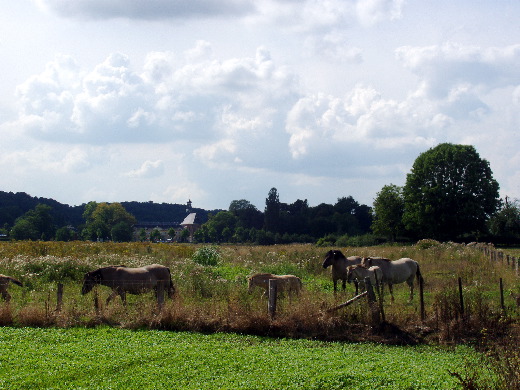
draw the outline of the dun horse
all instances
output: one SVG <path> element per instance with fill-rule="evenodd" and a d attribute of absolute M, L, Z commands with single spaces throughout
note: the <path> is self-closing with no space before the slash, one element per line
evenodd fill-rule
<path fill-rule="evenodd" d="M 138 268 L 131 268 L 124 266 L 109 266 L 92 271 L 85 274 L 82 290 L 83 295 L 91 291 L 95 284 L 100 284 L 111 288 L 112 292 L 106 300 L 107 305 L 117 294 L 125 304 L 126 302 L 126 293 L 133 294 L 140 294 L 154 289 L 156 297 L 158 293 L 158 285 L 162 282 L 164 287 L 167 291 L 169 298 L 173 298 L 175 291 L 169 268 L 158 264 L 154 264 Z"/>
<path fill-rule="evenodd" d="M 418 281 L 422 278 L 420 271 L 419 264 L 415 261 L 409 258 L 403 258 L 393 261 L 381 258 L 369 258 L 363 258 L 362 263 L 367 267 L 376 266 L 380 267 L 383 275 L 383 284 L 387 284 L 389 289 L 392 301 L 394 300 L 393 293 L 393 284 L 399 284 L 405 282 L 407 283 L 410 289 L 410 296 L 409 300 L 412 301 L 413 297 L 414 282 L 414 278 L 417 277 Z"/>
<path fill-rule="evenodd" d="M 300 278 L 293 275 L 276 275 L 268 273 L 258 273 L 248 277 L 248 292 L 251 294 L 255 287 L 257 286 L 265 290 L 263 295 L 266 295 L 268 291 L 269 287 L 269 280 L 273 279 L 277 280 L 277 289 L 278 293 L 286 292 L 290 295 L 297 294 L 301 291 L 302 287 L 302 283 Z"/>
<path fill-rule="evenodd" d="M 332 277 L 334 288 L 334 292 L 338 291 L 337 290 L 337 281 L 342 279 L 342 286 L 343 292 L 346 288 L 347 276 L 347 267 L 361 263 L 362 258 L 358 256 L 345 257 L 341 251 L 337 250 L 331 250 L 326 253 L 325 259 L 323 263 L 323 268 L 328 268 L 326 267 L 332 266 Z M 356 294 L 358 291 L 358 286 L 355 280 Z"/>
<path fill-rule="evenodd" d="M 9 302 L 12 296 L 8 293 L 7 288 L 10 282 L 11 282 L 20 286 L 24 286 L 21 282 L 16 279 L 12 277 L 0 274 L 0 293 L 3 297 L 4 301 Z"/>

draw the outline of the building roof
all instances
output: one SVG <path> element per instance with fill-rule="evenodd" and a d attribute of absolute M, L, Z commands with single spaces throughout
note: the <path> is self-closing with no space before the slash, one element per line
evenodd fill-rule
<path fill-rule="evenodd" d="M 196 220 L 196 213 L 190 213 L 183 221 L 180 225 L 183 226 L 189 225 L 193 225 L 197 223 Z"/>

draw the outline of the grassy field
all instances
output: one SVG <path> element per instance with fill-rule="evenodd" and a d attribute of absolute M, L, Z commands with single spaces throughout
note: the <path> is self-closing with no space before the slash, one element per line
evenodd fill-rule
<path fill-rule="evenodd" d="M 277 339 L 231 334 L 208 334 L 160 331 L 134 331 L 104 327 L 95 329 L 75 328 L 65 329 L 0 327 L 0 389 L 203 389 L 207 390 L 216 389 L 355 389 L 457 389 L 457 381 L 449 372 L 463 372 L 468 364 L 481 364 L 480 355 L 469 347 L 461 346 L 449 349 L 430 346 L 387 346 L 371 343 L 337 343 L 303 340 Z M 493 378 L 492 371 L 480 365 L 481 374 Z"/>
<path fill-rule="evenodd" d="M 349 285 L 346 292 L 333 294 L 330 270 L 322 267 L 323 256 L 328 249 L 308 245 L 262 246 L 204 246 L 138 243 L 34 242 L 0 243 L 0 272 L 20 279 L 24 284 L 23 288 L 12 285 L 9 290 L 13 297 L 10 306 L 0 305 L 0 325 L 69 327 L 107 324 L 128 328 L 150 328 L 174 330 L 229 331 L 271 336 L 317 338 L 325 340 L 365 340 L 369 336 L 379 336 L 369 332 L 370 318 L 366 305 L 360 302 L 332 315 L 326 314 L 328 309 L 353 297 L 353 287 Z M 396 301 L 391 304 L 386 300 L 384 305 L 387 322 L 405 330 L 420 342 L 426 337 L 431 341 L 447 343 L 481 337 L 482 330 L 491 329 L 500 332 L 507 328 L 507 318 L 518 322 L 519 310 L 514 299 L 520 292 L 519 279 L 512 268 L 503 262 L 490 260 L 480 251 L 460 245 L 424 241 L 414 246 L 389 246 L 358 248 L 340 248 L 346 255 L 383 256 L 392 259 L 410 257 L 419 261 L 425 282 L 425 298 L 426 320 L 421 322 L 417 296 L 412 304 L 408 304 L 408 288 L 404 285 L 394 286 Z M 110 291 L 105 287 L 97 288 L 101 310 L 94 311 L 93 293 L 82 296 L 80 292 L 83 274 L 101 266 L 117 264 L 139 266 L 158 262 L 169 267 L 178 293 L 173 301 L 168 301 L 160 314 L 151 295 L 129 297 L 129 306 L 123 307 L 118 299 L 108 306 L 103 303 Z M 304 282 L 304 292 L 297 298 L 280 300 L 274 322 L 268 317 L 266 300 L 258 293 L 247 295 L 246 277 L 255 272 L 298 275 Z M 55 312 L 57 283 L 64 283 L 64 299 L 61 312 Z M 464 316 L 459 309 L 458 277 L 463 282 Z M 501 307 L 499 284 L 501 278 L 504 286 L 504 308 Z"/>
<path fill-rule="evenodd" d="M 188 388 L 307 389 L 375 388 L 384 389 L 455 388 L 454 384 L 463 384 L 465 389 L 520 389 L 520 355 L 515 347 L 520 341 L 520 310 L 515 299 L 520 293 L 519 277 L 512 266 L 503 260 L 492 260 L 480 250 L 452 243 L 439 243 L 426 240 L 410 246 L 381 246 L 361 248 L 340 248 L 346 255 L 381 256 L 392 259 L 411 257 L 419 262 L 425 282 L 424 295 L 426 318 L 421 321 L 418 297 L 408 303 L 408 288 L 404 285 L 394 286 L 395 303 L 384 302 L 386 322 L 374 327 L 367 304 L 363 300 L 331 314 L 327 310 L 353 297 L 353 285 L 344 292 L 333 294 L 330 270 L 322 267 L 324 255 L 329 249 L 309 245 L 259 246 L 214 246 L 136 243 L 38 242 L 0 242 L 0 272 L 20 279 L 25 286 L 10 285 L 11 303 L 0 302 L 0 388 Z M 117 264 L 140 266 L 158 262 L 170 268 L 178 293 L 159 310 L 152 294 L 129 297 L 126 307 L 117 299 L 108 306 L 104 302 L 110 291 L 102 285 L 87 295 L 80 295 L 83 274 L 99 267 Z M 259 292 L 248 295 L 246 277 L 255 272 L 298 275 L 303 281 L 304 289 L 299 297 L 279 299 L 275 319 L 268 316 L 266 299 Z M 57 283 L 65 285 L 61 310 L 57 311 Z M 473 347 L 489 353 L 489 367 L 475 361 L 482 356 Z M 463 286 L 464 312 L 460 308 L 458 278 Z M 501 386 L 489 382 L 488 374 L 500 377 Z M 504 307 L 501 303 L 499 280 L 504 287 Z M 99 299 L 98 311 L 93 307 L 95 293 Z M 448 374 L 452 370 L 462 375 L 458 379 Z M 519 257 L 518 249 L 505 252 Z"/>

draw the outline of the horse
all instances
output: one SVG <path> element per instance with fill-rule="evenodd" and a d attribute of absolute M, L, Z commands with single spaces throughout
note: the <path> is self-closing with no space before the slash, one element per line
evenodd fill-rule
<path fill-rule="evenodd" d="M 370 282 L 373 286 L 379 286 L 382 282 L 383 276 L 381 268 L 377 266 L 372 266 L 368 268 L 361 264 L 350 266 L 347 267 L 347 282 L 351 282 L 356 279 L 361 285 L 364 285 L 364 281 L 367 276 L 369 278 Z"/>
<path fill-rule="evenodd" d="M 323 263 L 323 268 L 328 268 L 326 267 L 332 266 L 332 277 L 334 289 L 334 292 L 337 292 L 337 281 L 341 279 L 342 281 L 342 288 L 343 292 L 346 288 L 347 276 L 347 267 L 361 263 L 362 259 L 360 256 L 351 256 L 347 258 L 343 254 L 340 250 L 331 250 L 326 253 L 324 262 Z M 354 281 L 356 289 L 356 295 L 358 291 L 358 286 L 357 281 Z"/>
<path fill-rule="evenodd" d="M 10 282 L 20 286 L 24 285 L 18 280 L 12 277 L 0 274 L 0 293 L 3 297 L 4 301 L 9 302 L 12 296 L 8 293 L 7 288 Z"/>
<path fill-rule="evenodd" d="M 269 280 L 273 279 L 277 280 L 277 289 L 278 293 L 286 292 L 290 295 L 299 294 L 302 288 L 302 282 L 300 278 L 296 276 L 292 275 L 277 275 L 269 273 L 257 273 L 248 277 L 248 291 L 250 295 L 256 286 L 264 289 L 263 295 L 267 295 L 269 287 Z"/>
<path fill-rule="evenodd" d="M 149 291 L 153 289 L 157 297 L 159 283 L 163 282 L 169 298 L 173 298 L 175 291 L 169 268 L 158 264 L 154 264 L 136 268 L 132 268 L 124 266 L 107 266 L 85 274 L 81 293 L 84 295 L 91 291 L 94 285 L 100 284 L 111 288 L 112 292 L 106 300 L 107 305 L 115 296 L 119 295 L 123 303 L 126 304 L 126 293 L 137 295 Z"/>
<path fill-rule="evenodd" d="M 394 301 L 393 290 L 393 284 L 399 284 L 405 282 L 407 283 L 410 289 L 410 296 L 409 301 L 413 301 L 414 278 L 417 277 L 418 282 L 422 277 L 419 265 L 416 261 L 409 258 L 402 258 L 398 260 L 392 261 L 388 259 L 380 258 L 369 258 L 363 258 L 362 263 L 365 267 L 379 266 L 383 275 L 383 284 L 387 284 L 389 289 L 392 301 Z"/>

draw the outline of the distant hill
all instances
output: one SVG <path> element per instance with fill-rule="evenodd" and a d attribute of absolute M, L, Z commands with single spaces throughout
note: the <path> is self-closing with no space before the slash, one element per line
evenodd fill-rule
<path fill-rule="evenodd" d="M 16 219 L 22 216 L 28 211 L 35 208 L 37 204 L 44 204 L 52 207 L 52 213 L 55 225 L 59 227 L 69 225 L 77 227 L 85 222 L 82 216 L 85 204 L 77 206 L 71 206 L 64 204 L 52 199 L 37 197 L 33 197 L 23 192 L 16 193 L 0 191 L 0 228 L 6 225 L 12 227 Z M 138 223 L 149 222 L 182 222 L 189 212 L 196 213 L 199 220 L 203 223 L 207 221 L 209 214 L 215 214 L 222 210 L 212 210 L 208 211 L 200 208 L 193 208 L 188 211 L 186 205 L 162 203 L 126 201 L 128 202 L 120 202 L 127 211 L 136 217 Z"/>
<path fill-rule="evenodd" d="M 5 225 L 12 226 L 17 218 L 23 215 L 30 210 L 35 208 L 39 204 L 44 204 L 52 207 L 52 214 L 54 219 L 54 223 L 58 226 L 63 226 L 70 225 L 77 226 L 85 222 L 82 217 L 84 206 L 71 206 L 60 203 L 52 199 L 33 197 L 23 192 L 16 193 L 0 191 L 0 228 Z"/>

